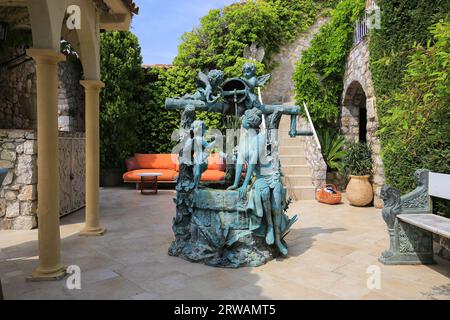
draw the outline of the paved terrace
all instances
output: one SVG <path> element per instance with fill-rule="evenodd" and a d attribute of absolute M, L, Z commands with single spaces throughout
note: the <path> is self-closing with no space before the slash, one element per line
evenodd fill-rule
<path fill-rule="evenodd" d="M 291 205 L 290 214 L 299 213 L 300 220 L 287 237 L 291 257 L 273 261 L 259 268 L 219 269 L 191 263 L 167 255 L 167 249 L 172 239 L 171 221 L 174 214 L 173 191 L 163 189 L 157 196 L 141 196 L 137 191 L 130 189 L 114 188 L 101 190 L 102 216 L 102 225 L 109 230 L 102 238 L 77 237 L 77 232 L 82 229 L 83 215 L 82 211 L 63 218 L 61 229 L 63 263 L 81 266 L 82 273 L 82 290 L 68 290 L 65 286 L 65 280 L 57 282 L 26 282 L 25 279 L 37 265 L 37 231 L 0 231 L 0 272 L 5 299 L 450 299 L 450 263 L 437 258 L 438 264 L 431 266 L 385 266 L 378 263 L 377 256 L 388 247 L 387 233 L 379 210 L 372 208 L 356 208 L 345 204 L 334 206 L 319 204 L 314 201 L 302 201 Z M 381 271 L 381 289 L 369 290 L 366 284 L 368 276 L 367 269 L 370 265 L 379 266 Z"/>

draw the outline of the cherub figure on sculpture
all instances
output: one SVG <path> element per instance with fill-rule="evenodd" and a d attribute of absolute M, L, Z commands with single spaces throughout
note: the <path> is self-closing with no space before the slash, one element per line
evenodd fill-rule
<path fill-rule="evenodd" d="M 249 95 L 245 102 L 245 106 L 247 110 L 251 109 L 255 107 L 259 108 L 260 104 L 261 104 L 255 91 L 256 88 L 264 86 L 269 79 L 271 75 L 267 74 L 259 77 L 256 76 L 256 64 L 248 62 L 243 65 L 243 76 L 241 79 L 245 82 L 249 89 Z"/>
<path fill-rule="evenodd" d="M 203 101 L 207 103 L 215 103 L 221 96 L 219 88 L 220 84 L 223 82 L 224 76 L 224 71 L 214 69 L 208 72 L 208 75 L 200 71 L 198 75 L 197 84 L 198 87 L 196 92 L 193 95 L 187 94 L 182 99 L 190 99 Z"/>
<path fill-rule="evenodd" d="M 193 165 L 194 176 L 193 187 L 196 188 L 200 187 L 200 182 L 201 176 L 206 170 L 208 166 L 208 158 L 215 143 L 214 137 L 212 137 L 212 141 L 208 142 L 204 137 L 207 130 L 207 128 L 203 121 L 197 120 L 192 123 L 190 131 L 190 138 L 188 138 L 184 146 L 183 151 L 183 158 L 184 163 L 191 164 Z"/>

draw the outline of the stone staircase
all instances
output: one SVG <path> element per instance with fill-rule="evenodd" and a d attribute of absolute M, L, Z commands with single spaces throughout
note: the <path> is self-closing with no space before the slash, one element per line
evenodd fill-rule
<path fill-rule="evenodd" d="M 294 200 L 315 200 L 315 189 L 313 183 L 313 179 L 311 174 L 311 170 L 307 163 L 305 148 L 305 137 L 300 137 L 290 138 L 288 134 L 290 126 L 290 116 L 283 116 L 280 122 L 280 130 L 279 134 L 280 140 L 280 146 L 279 151 L 280 155 L 281 169 L 284 176 L 283 179 L 285 185 L 288 189 L 289 196 Z"/>

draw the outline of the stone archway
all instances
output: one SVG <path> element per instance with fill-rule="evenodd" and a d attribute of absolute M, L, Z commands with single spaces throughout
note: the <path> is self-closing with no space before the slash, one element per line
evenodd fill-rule
<path fill-rule="evenodd" d="M 367 97 L 365 92 L 361 85 L 358 81 L 353 81 L 347 89 L 344 95 L 341 116 L 341 133 L 345 136 L 348 141 L 363 142 L 367 142 L 370 138 L 367 137 L 368 133 L 367 128 L 368 123 L 367 114 Z"/>
<path fill-rule="evenodd" d="M 378 127 L 378 119 L 376 111 L 376 99 L 373 86 L 372 77 L 369 67 L 369 52 L 366 39 L 364 39 L 353 47 L 347 58 L 343 84 L 344 88 L 342 98 L 342 106 L 340 122 L 341 133 L 350 141 L 356 141 L 367 142 L 370 146 L 372 151 L 373 167 L 372 181 L 374 192 L 374 203 L 375 207 L 380 208 L 384 205 L 380 197 L 381 188 L 384 184 L 384 177 L 380 152 L 380 141 L 376 134 Z"/>

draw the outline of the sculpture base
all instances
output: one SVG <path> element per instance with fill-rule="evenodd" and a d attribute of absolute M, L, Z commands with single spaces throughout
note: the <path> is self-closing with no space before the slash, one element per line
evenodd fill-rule
<path fill-rule="evenodd" d="M 209 266 L 227 268 L 252 267 L 257 267 L 265 264 L 279 255 L 277 251 L 272 246 L 268 246 L 264 241 L 264 238 L 254 237 L 250 237 L 229 248 L 224 249 L 220 252 L 211 252 L 211 250 L 207 248 L 202 248 L 195 244 L 188 241 L 173 241 L 168 251 L 169 255 L 179 257 L 191 262 L 198 263 L 203 263 Z"/>
<path fill-rule="evenodd" d="M 177 207 L 177 217 L 174 222 L 173 229 L 175 238 L 168 251 L 169 255 L 179 257 L 192 262 L 200 262 L 210 266 L 230 268 L 247 267 L 255 267 L 260 266 L 277 257 L 279 253 L 275 245 L 268 245 L 265 241 L 266 229 L 263 217 L 257 217 L 250 211 L 246 209 L 245 204 L 241 203 L 237 191 L 233 191 L 206 189 L 200 189 L 192 192 L 192 206 L 189 214 L 181 215 L 182 208 Z M 177 193 L 178 200 L 183 199 L 182 204 L 186 203 L 187 194 Z"/>
<path fill-rule="evenodd" d="M 424 264 L 429 265 L 436 263 L 434 259 L 433 254 L 422 254 L 408 253 L 404 254 L 400 253 L 391 253 L 393 254 L 388 253 L 384 253 L 380 256 L 378 260 L 382 263 L 386 265 L 420 265 Z"/>

